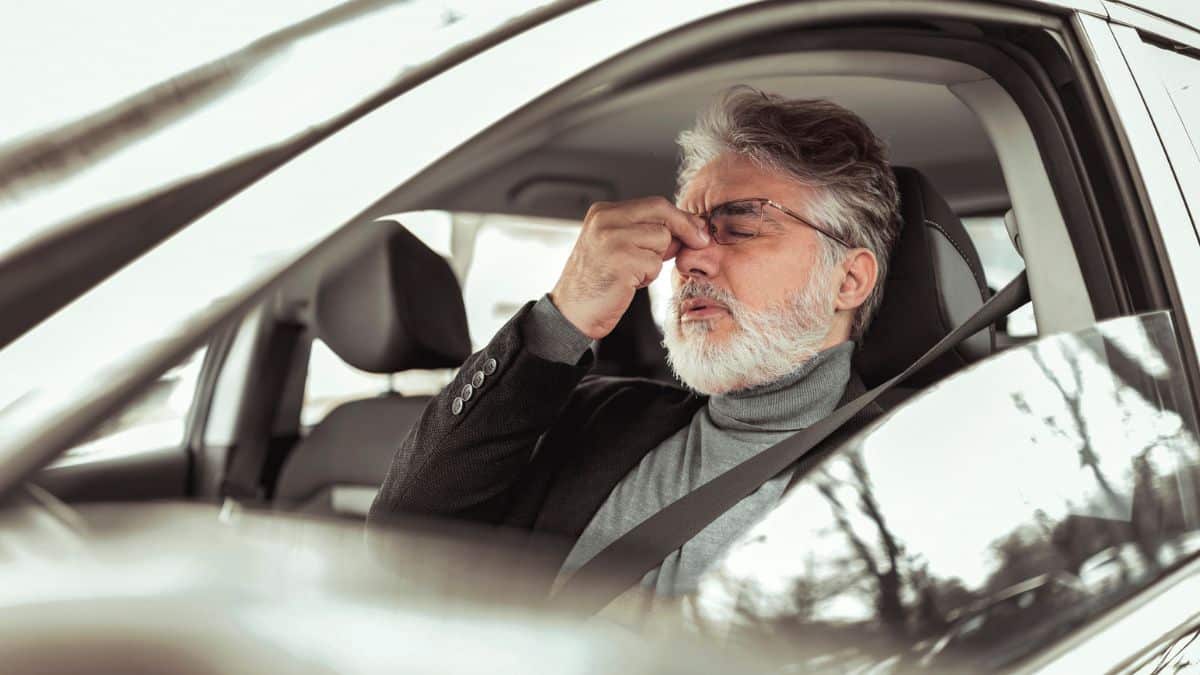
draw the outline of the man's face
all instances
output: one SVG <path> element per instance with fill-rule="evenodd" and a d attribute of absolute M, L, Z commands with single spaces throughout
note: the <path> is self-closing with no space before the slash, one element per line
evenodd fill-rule
<path fill-rule="evenodd" d="M 764 383 L 793 371 L 818 350 L 831 344 L 834 271 L 822 264 L 822 234 L 775 210 L 767 207 L 759 236 L 733 246 L 712 244 L 702 249 L 682 249 L 675 259 L 673 285 L 676 291 L 666 329 L 666 341 L 676 373 L 694 388 L 705 393 L 722 393 Z M 726 153 L 705 166 L 686 188 L 678 207 L 698 214 L 726 202 L 757 197 L 768 198 L 804 214 L 812 192 L 792 179 L 758 167 L 750 159 Z"/>

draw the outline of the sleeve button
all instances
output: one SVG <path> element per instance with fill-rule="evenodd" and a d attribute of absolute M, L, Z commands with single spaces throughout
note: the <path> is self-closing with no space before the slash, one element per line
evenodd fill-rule
<path fill-rule="evenodd" d="M 481 370 L 475 372 L 471 380 L 471 384 L 474 388 L 478 388 L 482 386 L 484 382 L 485 378 L 485 373 Z"/>
<path fill-rule="evenodd" d="M 474 392 L 474 388 L 471 384 L 467 384 L 462 387 L 460 394 L 461 401 L 469 401 L 472 397 Z"/>
<path fill-rule="evenodd" d="M 497 360 L 494 358 L 490 358 L 485 361 L 482 367 L 483 372 L 487 375 L 491 375 L 497 370 L 498 364 Z"/>
<path fill-rule="evenodd" d="M 453 415 L 458 415 L 462 412 L 464 405 L 464 400 L 459 397 L 455 397 L 451 404 L 451 411 Z"/>

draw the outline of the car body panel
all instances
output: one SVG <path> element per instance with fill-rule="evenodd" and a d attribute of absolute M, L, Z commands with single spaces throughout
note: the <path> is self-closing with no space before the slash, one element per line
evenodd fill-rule
<path fill-rule="evenodd" d="M 262 302 L 272 288 L 322 244 L 337 245 L 338 232 L 373 203 L 482 130 L 579 73 L 654 36 L 753 2 L 697 2 L 668 8 L 627 0 L 613 0 L 582 6 L 535 27 L 425 81 L 398 98 L 379 106 L 220 205 L 117 275 L 92 289 L 64 311 L 67 316 L 92 317 L 98 340 L 106 334 L 117 348 L 69 356 L 58 367 L 76 377 L 48 377 L 12 406 L 0 410 L 0 490 L 10 488 L 83 433 L 230 320 Z M 1116 111 L 1135 173 L 1139 176 L 1158 223 L 1159 254 L 1170 264 L 1182 318 L 1200 322 L 1200 294 L 1185 291 L 1200 286 L 1200 250 L 1192 223 L 1159 137 L 1108 24 L 1101 18 L 1116 6 L 1094 0 L 1010 4 L 1079 12 L 1109 105 Z M 154 314 L 160 322 L 154 331 L 122 345 L 117 327 L 103 325 L 103 309 L 117 304 L 132 313 Z M 480 105 L 454 111 L 459 118 L 453 130 L 441 122 L 442 100 L 497 80 L 506 84 Z M 164 274 L 173 279 L 162 290 L 178 299 L 175 308 L 160 313 L 156 304 L 128 291 Z M 267 220 L 289 222 L 293 236 L 285 243 L 257 234 L 252 224 Z M 198 249 L 217 255 L 235 273 L 212 279 L 211 261 L 195 254 Z M 574 50 L 562 50 L 563 35 L 592 35 Z M 34 343 L 45 327 L 40 326 L 20 339 Z M 1129 651 L 1138 632 L 1119 647 L 1111 643 L 1104 646 Z M 621 31 L 596 31 L 604 25 L 619 26 Z"/>
<path fill-rule="evenodd" d="M 1104 0 L 1105 10 L 1112 22 L 1127 25 L 1194 48 L 1200 48 L 1200 10 L 1196 3 L 1185 0 L 1141 0 L 1137 2 L 1127 2 L 1120 0 Z"/>
<path fill-rule="evenodd" d="M 1185 117 L 1188 111 L 1179 109 L 1168 88 L 1168 80 L 1162 71 L 1178 63 L 1158 60 L 1165 58 L 1190 60 L 1193 67 L 1192 73 L 1179 73 L 1185 76 L 1178 84 L 1187 87 L 1181 82 L 1190 82 L 1186 77 L 1200 71 L 1200 58 L 1183 53 L 1168 52 L 1162 47 L 1146 42 L 1138 31 L 1127 26 L 1113 25 L 1112 31 L 1131 70 L 1177 178 L 1180 189 L 1200 237 L 1200 156 L 1196 150 L 1184 121 L 1195 126 L 1196 121 Z"/>
<path fill-rule="evenodd" d="M 542 549 L 501 534 L 479 530 L 462 533 L 444 525 L 414 522 L 404 531 L 374 532 L 368 539 L 360 526 L 210 505 L 132 503 L 84 506 L 63 521 L 29 504 L 0 511 L 6 538 L 5 583 L 0 597 L 0 656 L 7 672 L 268 672 L 525 673 L 533 662 L 545 672 L 699 673 L 758 672 L 750 655 L 719 652 L 695 641 L 651 642 L 607 625 L 588 624 L 566 606 L 550 612 L 536 593 L 549 570 Z"/>
<path fill-rule="evenodd" d="M 1117 132 L 1122 139 L 1129 166 L 1151 210 L 1155 223 L 1157 254 L 1169 270 L 1168 281 L 1172 289 L 1172 299 L 1178 313 L 1176 318 L 1188 328 L 1200 320 L 1200 294 L 1187 290 L 1200 287 L 1200 241 L 1161 141 L 1127 63 L 1113 34 L 1114 27 L 1105 21 L 1080 14 L 1078 19 L 1085 48 L 1098 73 L 1100 89 L 1115 119 Z M 1200 349 L 1200 336 L 1189 328 L 1193 340 L 1187 351 L 1195 355 Z"/>

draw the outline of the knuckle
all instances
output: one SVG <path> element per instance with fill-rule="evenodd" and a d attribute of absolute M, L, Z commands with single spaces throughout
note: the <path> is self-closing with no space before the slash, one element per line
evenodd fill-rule
<path fill-rule="evenodd" d="M 611 203 L 602 201 L 593 202 L 589 207 L 584 217 L 585 224 L 592 221 L 611 207 Z"/>
<path fill-rule="evenodd" d="M 620 243 L 619 231 L 615 228 L 602 226 L 593 231 L 593 236 L 596 241 L 603 246 L 608 247 L 612 247 Z"/>

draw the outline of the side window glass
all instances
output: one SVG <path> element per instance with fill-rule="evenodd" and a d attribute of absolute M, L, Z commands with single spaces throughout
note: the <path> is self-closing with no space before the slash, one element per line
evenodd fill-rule
<path fill-rule="evenodd" d="M 98 427 L 83 441 L 66 452 L 65 457 L 78 457 L 111 451 L 125 452 L 166 448 L 183 442 L 188 415 L 194 401 L 199 377 L 206 349 L 202 347 L 150 385 L 144 393 Z"/>
<path fill-rule="evenodd" d="M 699 625 L 718 628 L 750 644 L 773 645 L 788 663 L 822 663 L 823 672 L 864 671 L 887 664 L 886 672 L 978 672 L 1004 669 L 1048 647 L 1200 553 L 1200 455 L 1195 416 L 1168 312 L 1109 320 L 1083 332 L 1052 336 L 1008 350 L 932 387 L 804 473 L 792 491 L 707 575 L 694 599 Z"/>
<path fill-rule="evenodd" d="M 453 379 L 454 370 L 410 370 L 389 375 L 362 371 L 344 362 L 322 340 L 314 339 L 311 349 L 303 404 L 301 410 L 301 424 L 303 428 L 312 428 L 337 406 L 349 401 L 383 395 L 392 392 L 407 396 L 426 396 L 433 395 Z"/>
<path fill-rule="evenodd" d="M 482 348 L 525 302 L 537 299 L 552 289 L 558 278 L 579 234 L 579 224 L 572 221 L 493 215 L 477 216 L 473 250 L 464 285 L 465 302 L 471 335 L 476 349 Z"/>
<path fill-rule="evenodd" d="M 987 285 L 995 291 L 1004 287 L 1025 269 L 1024 261 L 1013 245 L 1004 222 L 1003 214 L 987 216 L 971 216 L 961 218 L 962 222 L 976 248 L 984 268 Z M 1007 322 L 1007 335 L 1014 337 L 1030 337 L 1038 334 L 1032 304 L 1027 304 L 1009 315 Z"/>

